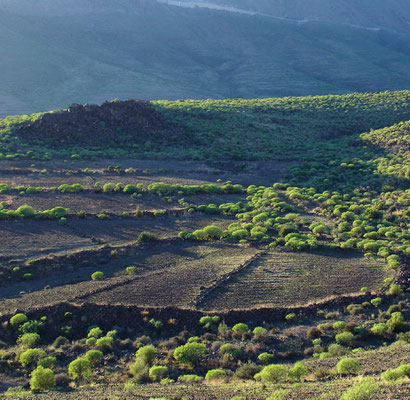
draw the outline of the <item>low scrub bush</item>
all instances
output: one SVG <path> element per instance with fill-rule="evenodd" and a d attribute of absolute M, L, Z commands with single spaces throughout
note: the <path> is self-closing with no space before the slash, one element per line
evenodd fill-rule
<path fill-rule="evenodd" d="M 352 345 L 353 341 L 354 341 L 355 337 L 351 332 L 343 332 L 341 333 L 336 335 L 335 338 L 335 339 L 338 344 L 345 345 Z"/>
<path fill-rule="evenodd" d="M 375 382 L 373 378 L 367 377 L 369 378 L 364 378 L 359 382 L 355 384 L 350 388 L 344 392 L 340 399 L 341 400 L 372 400 L 376 397 L 374 397 L 380 390 L 379 386 Z"/>
<path fill-rule="evenodd" d="M 20 354 L 19 359 L 20 362 L 23 367 L 28 368 L 34 368 L 37 364 L 40 359 L 46 356 L 46 354 L 42 349 L 36 348 L 32 348 L 34 349 L 29 349 Z"/>
<path fill-rule="evenodd" d="M 195 343 L 188 343 L 184 345 L 177 347 L 174 352 L 174 358 L 178 361 L 189 364 L 194 364 L 198 361 L 199 357 L 203 356 L 205 354 L 206 346 L 203 344 L 193 342 Z"/>
<path fill-rule="evenodd" d="M 359 363 L 356 359 L 352 358 L 344 358 L 337 363 L 336 369 L 338 374 L 343 375 L 356 375 L 360 372 L 361 368 L 360 364 Z"/>
<path fill-rule="evenodd" d="M 161 380 L 168 371 L 168 369 L 166 366 L 162 366 L 154 365 L 156 366 L 152 366 L 149 370 L 149 376 L 152 381 L 161 381 Z"/>
<path fill-rule="evenodd" d="M 20 313 L 17 314 L 10 318 L 10 324 L 14 327 L 18 327 L 28 321 L 28 317 L 24 314 Z"/>
<path fill-rule="evenodd" d="M 185 375 L 182 375 L 178 377 L 178 382 L 189 383 L 197 382 L 201 382 L 204 378 L 200 376 L 193 374 L 189 374 Z"/>
<path fill-rule="evenodd" d="M 261 372 L 255 375 L 255 379 L 264 382 L 272 383 L 276 383 L 284 381 L 288 379 L 288 370 L 285 366 L 277 364 L 272 364 L 263 368 Z"/>
<path fill-rule="evenodd" d="M 85 358 L 81 357 L 80 357 L 70 363 L 68 367 L 68 372 L 69 376 L 78 382 L 80 382 L 89 379 L 91 375 L 91 365 L 90 361 Z"/>
<path fill-rule="evenodd" d="M 97 364 L 102 358 L 103 357 L 103 353 L 101 351 L 97 350 L 91 350 L 87 351 L 84 357 L 92 364 Z"/>
<path fill-rule="evenodd" d="M 50 390 L 56 385 L 56 381 L 54 373 L 51 369 L 47 368 L 43 368 L 42 366 L 38 366 L 31 374 L 30 385 L 31 390 L 34 391 Z"/>
<path fill-rule="evenodd" d="M 386 371 L 381 374 L 381 378 L 385 381 L 390 382 L 394 382 L 401 378 L 406 377 L 404 376 L 410 377 L 410 364 L 404 364 L 406 365 L 402 365 L 397 368 L 389 370 Z"/>
<path fill-rule="evenodd" d="M 103 280 L 104 278 L 104 273 L 101 271 L 97 271 L 95 272 L 91 275 L 91 279 L 94 280 Z"/>
<path fill-rule="evenodd" d="M 205 380 L 209 381 L 214 380 L 222 379 L 226 378 L 226 373 L 224 370 L 220 369 L 213 369 L 208 371 L 205 377 Z"/>

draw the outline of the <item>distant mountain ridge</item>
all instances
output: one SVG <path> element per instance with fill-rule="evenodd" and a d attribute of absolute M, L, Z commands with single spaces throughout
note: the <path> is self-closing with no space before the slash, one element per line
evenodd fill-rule
<path fill-rule="evenodd" d="M 387 29 L 400 32 L 410 32 L 410 2 L 406 0 L 177 0 L 181 3 L 196 3 L 200 4 L 211 3 L 222 6 L 232 7 L 248 11 L 271 15 L 276 17 L 300 20 L 313 20 L 349 24 L 366 27 Z"/>
<path fill-rule="evenodd" d="M 330 7 L 319 9 L 324 0 L 307 0 L 311 7 L 300 8 L 300 0 L 279 1 L 215 0 L 208 1 L 264 14 L 275 13 L 275 18 L 261 15 L 250 15 L 204 8 L 185 8 L 146 0 L 0 0 L 0 47 L 2 51 L 0 82 L 0 116 L 27 113 L 67 107 L 71 103 L 98 103 L 115 98 L 162 99 L 195 98 L 247 98 L 410 89 L 410 33 L 386 28 L 401 8 L 403 12 L 398 17 L 397 27 L 408 17 L 408 6 L 401 0 L 386 0 L 386 4 L 396 4 L 386 16 L 384 27 L 370 30 L 351 26 L 357 20 L 365 27 L 364 15 L 360 11 L 369 0 L 356 0 L 353 17 L 346 17 L 341 5 L 352 4 L 346 0 L 335 0 L 333 14 Z M 380 5 L 375 21 L 379 21 L 384 11 L 380 0 L 375 0 L 373 4 Z M 298 23 L 291 19 L 308 18 L 310 22 Z"/>

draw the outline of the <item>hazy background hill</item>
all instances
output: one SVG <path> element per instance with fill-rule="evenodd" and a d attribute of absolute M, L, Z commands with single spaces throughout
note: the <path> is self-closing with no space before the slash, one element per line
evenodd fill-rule
<path fill-rule="evenodd" d="M 410 87 L 410 64 L 409 3 L 403 0 L 309 1 L 252 0 L 216 0 L 211 2 L 267 15 L 257 15 L 204 8 L 189 8 L 159 3 L 154 0 L 40 0 L 0 0 L 0 115 L 24 113 L 64 107 L 73 102 L 99 102 L 117 97 L 155 99 L 247 97 L 264 97 L 405 89 Z"/>
<path fill-rule="evenodd" d="M 358 26 L 388 29 L 399 32 L 401 31 L 410 32 L 410 2 L 406 0 L 295 0 L 186 0 L 179 0 L 178 3 L 196 3 L 200 5 L 207 5 L 214 4 L 222 6 L 232 7 L 243 10 L 265 14 L 280 18 L 284 18 L 300 20 L 310 20 L 327 21 L 337 23 L 358 25 Z"/>

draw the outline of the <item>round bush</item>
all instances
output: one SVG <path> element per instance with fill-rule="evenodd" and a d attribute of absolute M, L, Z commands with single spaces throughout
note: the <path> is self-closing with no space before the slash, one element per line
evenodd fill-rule
<path fill-rule="evenodd" d="M 185 363 L 192 364 L 196 363 L 199 357 L 205 354 L 206 346 L 200 343 L 187 343 L 187 344 L 177 347 L 174 352 L 174 358 L 178 361 Z"/>
<path fill-rule="evenodd" d="M 291 380 L 298 381 L 302 380 L 303 377 L 306 376 L 308 371 L 305 365 L 301 362 L 296 362 L 294 366 L 293 367 L 289 369 L 289 377 Z"/>
<path fill-rule="evenodd" d="M 23 367 L 32 368 L 37 364 L 40 359 L 46 356 L 46 354 L 43 350 L 36 348 L 32 349 L 29 349 L 19 355 L 19 360 Z"/>
<path fill-rule="evenodd" d="M 94 327 L 89 330 L 87 337 L 90 338 L 92 337 L 97 338 L 101 337 L 103 333 L 102 330 L 98 327 Z"/>
<path fill-rule="evenodd" d="M 99 362 L 103 356 L 103 354 L 101 351 L 97 350 L 91 350 L 87 351 L 84 357 L 92 364 L 95 364 Z"/>
<path fill-rule="evenodd" d="M 39 342 L 40 338 L 40 336 L 36 333 L 26 333 L 22 335 L 17 339 L 17 343 L 26 348 L 32 348 Z"/>
<path fill-rule="evenodd" d="M 25 314 L 19 313 L 15 315 L 10 319 L 10 323 L 13 327 L 17 327 L 23 324 L 28 321 L 28 317 Z"/>
<path fill-rule="evenodd" d="M 335 337 L 335 339 L 338 344 L 347 345 L 351 345 L 355 337 L 354 336 L 351 332 L 342 332 L 344 333 L 337 334 Z"/>
<path fill-rule="evenodd" d="M 276 383 L 279 382 L 286 380 L 288 376 L 288 372 L 287 368 L 282 365 L 275 364 L 271 364 L 263 368 L 263 369 L 260 373 L 255 376 L 255 378 L 264 382 Z"/>
<path fill-rule="evenodd" d="M 35 215 L 35 211 L 32 206 L 27 205 L 23 205 L 19 207 L 18 207 L 16 211 L 17 215 L 18 215 L 25 218 L 31 217 Z"/>
<path fill-rule="evenodd" d="M 104 279 L 104 273 L 101 271 L 97 271 L 95 272 L 91 275 L 91 279 L 94 280 L 100 280 Z"/>
<path fill-rule="evenodd" d="M 156 348 L 152 345 L 146 345 L 137 350 L 136 355 L 136 359 L 140 360 L 146 365 L 150 364 L 154 361 L 156 352 Z"/>
<path fill-rule="evenodd" d="M 338 321 L 333 324 L 333 329 L 338 332 L 343 332 L 345 329 L 347 325 L 348 324 L 344 321 Z"/>
<path fill-rule="evenodd" d="M 274 355 L 266 352 L 263 353 L 262 353 L 258 356 L 258 360 L 263 364 L 266 365 L 270 363 L 274 357 Z"/>
<path fill-rule="evenodd" d="M 48 368 L 43 368 L 42 366 L 38 366 L 31 374 L 30 385 L 31 390 L 34 391 L 49 390 L 53 388 L 56 384 L 56 380 L 54 374 L 52 370 Z"/>
<path fill-rule="evenodd" d="M 238 334 L 243 335 L 249 332 L 249 328 L 247 324 L 241 323 L 239 323 L 232 327 L 233 332 L 237 333 Z"/>
<path fill-rule="evenodd" d="M 343 375 L 356 375 L 360 372 L 361 366 L 357 360 L 353 358 L 345 358 L 341 360 L 337 363 L 336 369 L 338 374 Z"/>
<path fill-rule="evenodd" d="M 226 377 L 226 373 L 224 370 L 220 369 L 214 369 L 208 371 L 205 377 L 205 380 L 209 381 L 212 380 L 223 379 Z"/>
<path fill-rule="evenodd" d="M 83 358 L 77 358 L 76 360 L 72 361 L 69 365 L 68 369 L 68 373 L 74 380 L 79 381 L 85 380 L 89 378 L 91 375 L 91 364 L 87 359 Z"/>
<path fill-rule="evenodd" d="M 160 381 L 163 377 L 168 371 L 168 369 L 166 366 L 162 366 L 154 365 L 156 366 L 152 366 L 149 371 L 149 376 L 152 381 Z"/>

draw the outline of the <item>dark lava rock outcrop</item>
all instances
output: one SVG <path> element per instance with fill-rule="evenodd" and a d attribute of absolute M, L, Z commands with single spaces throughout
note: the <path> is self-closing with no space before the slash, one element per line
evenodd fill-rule
<path fill-rule="evenodd" d="M 154 141 L 163 137 L 165 133 L 170 133 L 163 115 L 154 108 L 150 102 L 137 100 L 105 102 L 101 105 L 85 105 L 73 104 L 68 109 L 45 114 L 34 122 L 21 126 L 17 130 L 17 134 L 22 140 L 29 141 L 38 140 L 48 142 L 56 146 L 67 145 L 87 145 L 94 146 L 122 144 L 133 144 L 143 142 L 147 140 Z"/>

